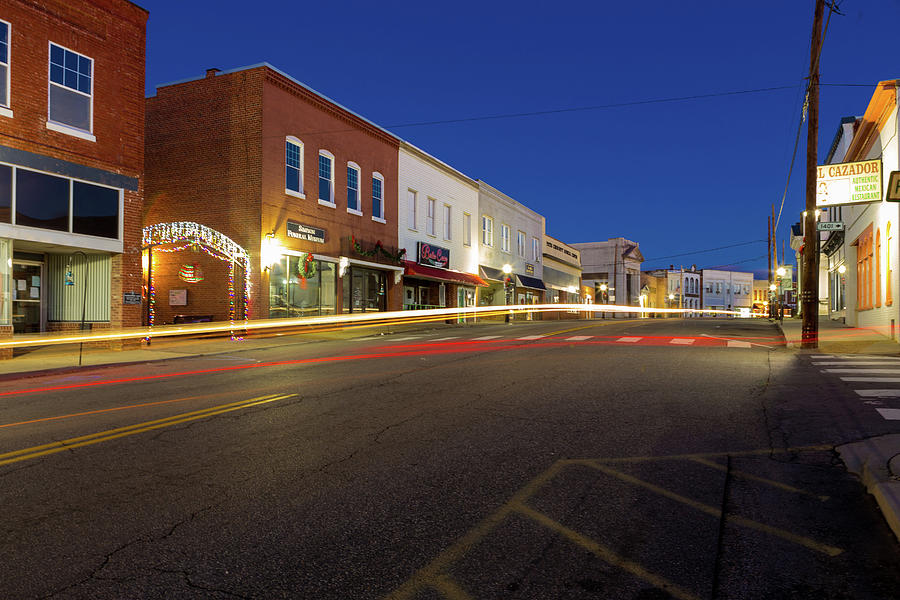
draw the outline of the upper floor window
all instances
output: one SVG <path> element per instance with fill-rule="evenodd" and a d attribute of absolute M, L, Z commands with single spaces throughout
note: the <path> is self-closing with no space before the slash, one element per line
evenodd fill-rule
<path fill-rule="evenodd" d="M 10 24 L 4 21 L 0 21 L 0 106 L 6 107 L 10 107 L 9 94 L 9 81 L 10 43 Z"/>
<path fill-rule="evenodd" d="M 510 252 L 510 229 L 508 225 L 501 224 L 501 251 L 506 252 Z"/>
<path fill-rule="evenodd" d="M 360 167 L 353 162 L 349 162 L 347 168 L 347 210 L 361 213 L 360 198 Z"/>
<path fill-rule="evenodd" d="M 413 190 L 408 190 L 407 196 L 408 202 L 408 228 L 414 230 L 417 228 L 417 193 Z"/>
<path fill-rule="evenodd" d="M 493 218 L 486 216 L 482 216 L 482 244 L 486 246 L 493 246 Z"/>
<path fill-rule="evenodd" d="M 88 132 L 92 131 L 92 80 L 93 61 L 94 60 L 50 42 L 49 81 L 49 121 L 68 126 Z"/>
<path fill-rule="evenodd" d="M 532 258 L 534 262 L 540 262 L 541 252 L 540 243 L 537 238 L 532 238 Z"/>
<path fill-rule="evenodd" d="M 285 190 L 287 194 L 303 196 L 303 144 L 296 138 L 289 136 L 286 138 L 285 151 Z"/>
<path fill-rule="evenodd" d="M 436 201 L 432 198 L 427 198 L 426 223 L 426 233 L 429 235 L 435 235 L 435 219 Z"/>
<path fill-rule="evenodd" d="M 517 255 L 524 258 L 526 249 L 526 234 L 522 231 L 517 231 Z"/>
<path fill-rule="evenodd" d="M 471 214 L 467 213 L 463 213 L 463 244 L 466 246 L 471 246 Z"/>
<path fill-rule="evenodd" d="M 325 203 L 330 205 L 334 205 L 334 171 L 333 166 L 335 157 L 325 150 L 320 150 L 318 170 L 319 174 L 319 194 L 318 198 L 320 203 Z"/>
<path fill-rule="evenodd" d="M 373 174 L 372 181 L 372 218 L 375 219 L 384 220 L 385 216 L 384 211 L 384 195 L 383 197 L 384 180 L 382 175 L 377 172 Z"/>
<path fill-rule="evenodd" d="M 451 212 L 451 206 L 446 204 L 443 205 L 444 231 L 444 236 L 443 236 L 445 240 L 450 240 L 452 237 Z"/>

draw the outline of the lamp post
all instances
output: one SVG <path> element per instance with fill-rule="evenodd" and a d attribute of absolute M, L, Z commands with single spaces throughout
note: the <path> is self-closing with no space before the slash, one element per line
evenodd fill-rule
<path fill-rule="evenodd" d="M 512 293 L 511 279 L 512 267 L 509 263 L 503 265 L 502 270 L 504 274 L 505 305 L 509 307 Z M 510 323 L 510 314 L 508 308 L 505 315 L 505 322 Z"/>
<path fill-rule="evenodd" d="M 779 278 L 779 284 L 781 288 L 781 293 L 778 298 L 777 315 L 780 321 L 783 321 L 784 296 L 785 292 L 782 278 L 786 275 L 786 270 L 784 266 L 777 267 L 776 273 Z"/>
<path fill-rule="evenodd" d="M 84 331 L 86 312 L 86 293 L 88 276 L 88 261 L 86 253 L 82 251 L 75 251 L 70 254 L 67 267 L 67 271 L 65 275 L 65 285 L 75 285 L 74 280 L 74 275 L 72 271 L 72 259 L 76 254 L 81 255 L 84 261 L 84 270 L 83 283 L 81 324 L 80 331 Z M 82 365 L 83 340 L 79 345 L 79 355 L 78 366 Z"/>
<path fill-rule="evenodd" d="M 669 308 L 673 307 L 672 306 L 673 300 L 674 302 L 675 297 L 674 293 L 669 293 L 668 296 L 669 304 Z M 669 313 L 670 315 L 671 317 L 671 313 Z"/>

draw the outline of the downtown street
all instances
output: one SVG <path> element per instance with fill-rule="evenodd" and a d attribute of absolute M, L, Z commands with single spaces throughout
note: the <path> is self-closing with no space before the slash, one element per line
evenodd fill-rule
<path fill-rule="evenodd" d="M 814 364 L 819 355 L 787 348 L 776 326 L 766 321 L 723 319 L 599 319 L 420 326 L 380 336 L 364 330 L 274 338 L 268 346 L 235 346 L 230 352 L 0 381 L 0 598 L 332 598 L 341 599 L 752 598 L 896 598 L 900 585 L 899 546 L 874 501 L 833 451 L 840 444 L 897 431 L 875 406 L 890 407 L 890 399 L 865 402 L 852 386 Z"/>

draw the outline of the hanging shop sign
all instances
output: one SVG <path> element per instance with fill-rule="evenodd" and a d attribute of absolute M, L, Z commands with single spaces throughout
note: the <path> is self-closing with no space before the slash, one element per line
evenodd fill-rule
<path fill-rule="evenodd" d="M 886 201 L 896 202 L 900 202 L 900 171 L 892 171 L 889 177 L 889 181 L 886 196 Z"/>
<path fill-rule="evenodd" d="M 816 196 L 816 206 L 822 207 L 868 203 L 882 201 L 882 164 L 880 159 L 868 161 L 823 165 L 817 167 Z"/>
<path fill-rule="evenodd" d="M 418 242 L 418 263 L 424 265 L 441 268 L 445 269 L 449 267 L 449 260 L 450 250 L 445 248 L 436 246 L 422 242 Z"/>
<path fill-rule="evenodd" d="M 326 233 L 324 229 L 303 224 L 289 220 L 286 224 L 286 233 L 288 237 L 305 241 L 309 241 L 317 243 L 325 243 L 325 237 Z"/>
<path fill-rule="evenodd" d="M 529 275 L 534 275 L 534 265 L 530 263 L 526 263 L 525 266 L 526 274 Z"/>

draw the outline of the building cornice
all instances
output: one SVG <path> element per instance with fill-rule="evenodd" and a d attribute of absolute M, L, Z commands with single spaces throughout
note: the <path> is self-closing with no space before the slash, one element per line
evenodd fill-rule
<path fill-rule="evenodd" d="M 846 152 L 842 162 L 852 162 L 865 160 L 896 106 L 896 91 L 898 80 L 888 80 L 879 82 L 856 132 Z"/>
<path fill-rule="evenodd" d="M 400 149 L 417 158 L 426 162 L 458 180 L 462 183 L 472 188 L 472 191 L 478 192 L 478 183 L 473 179 L 467 176 L 446 163 L 429 154 L 423 150 L 401 139 L 400 144 Z"/>

